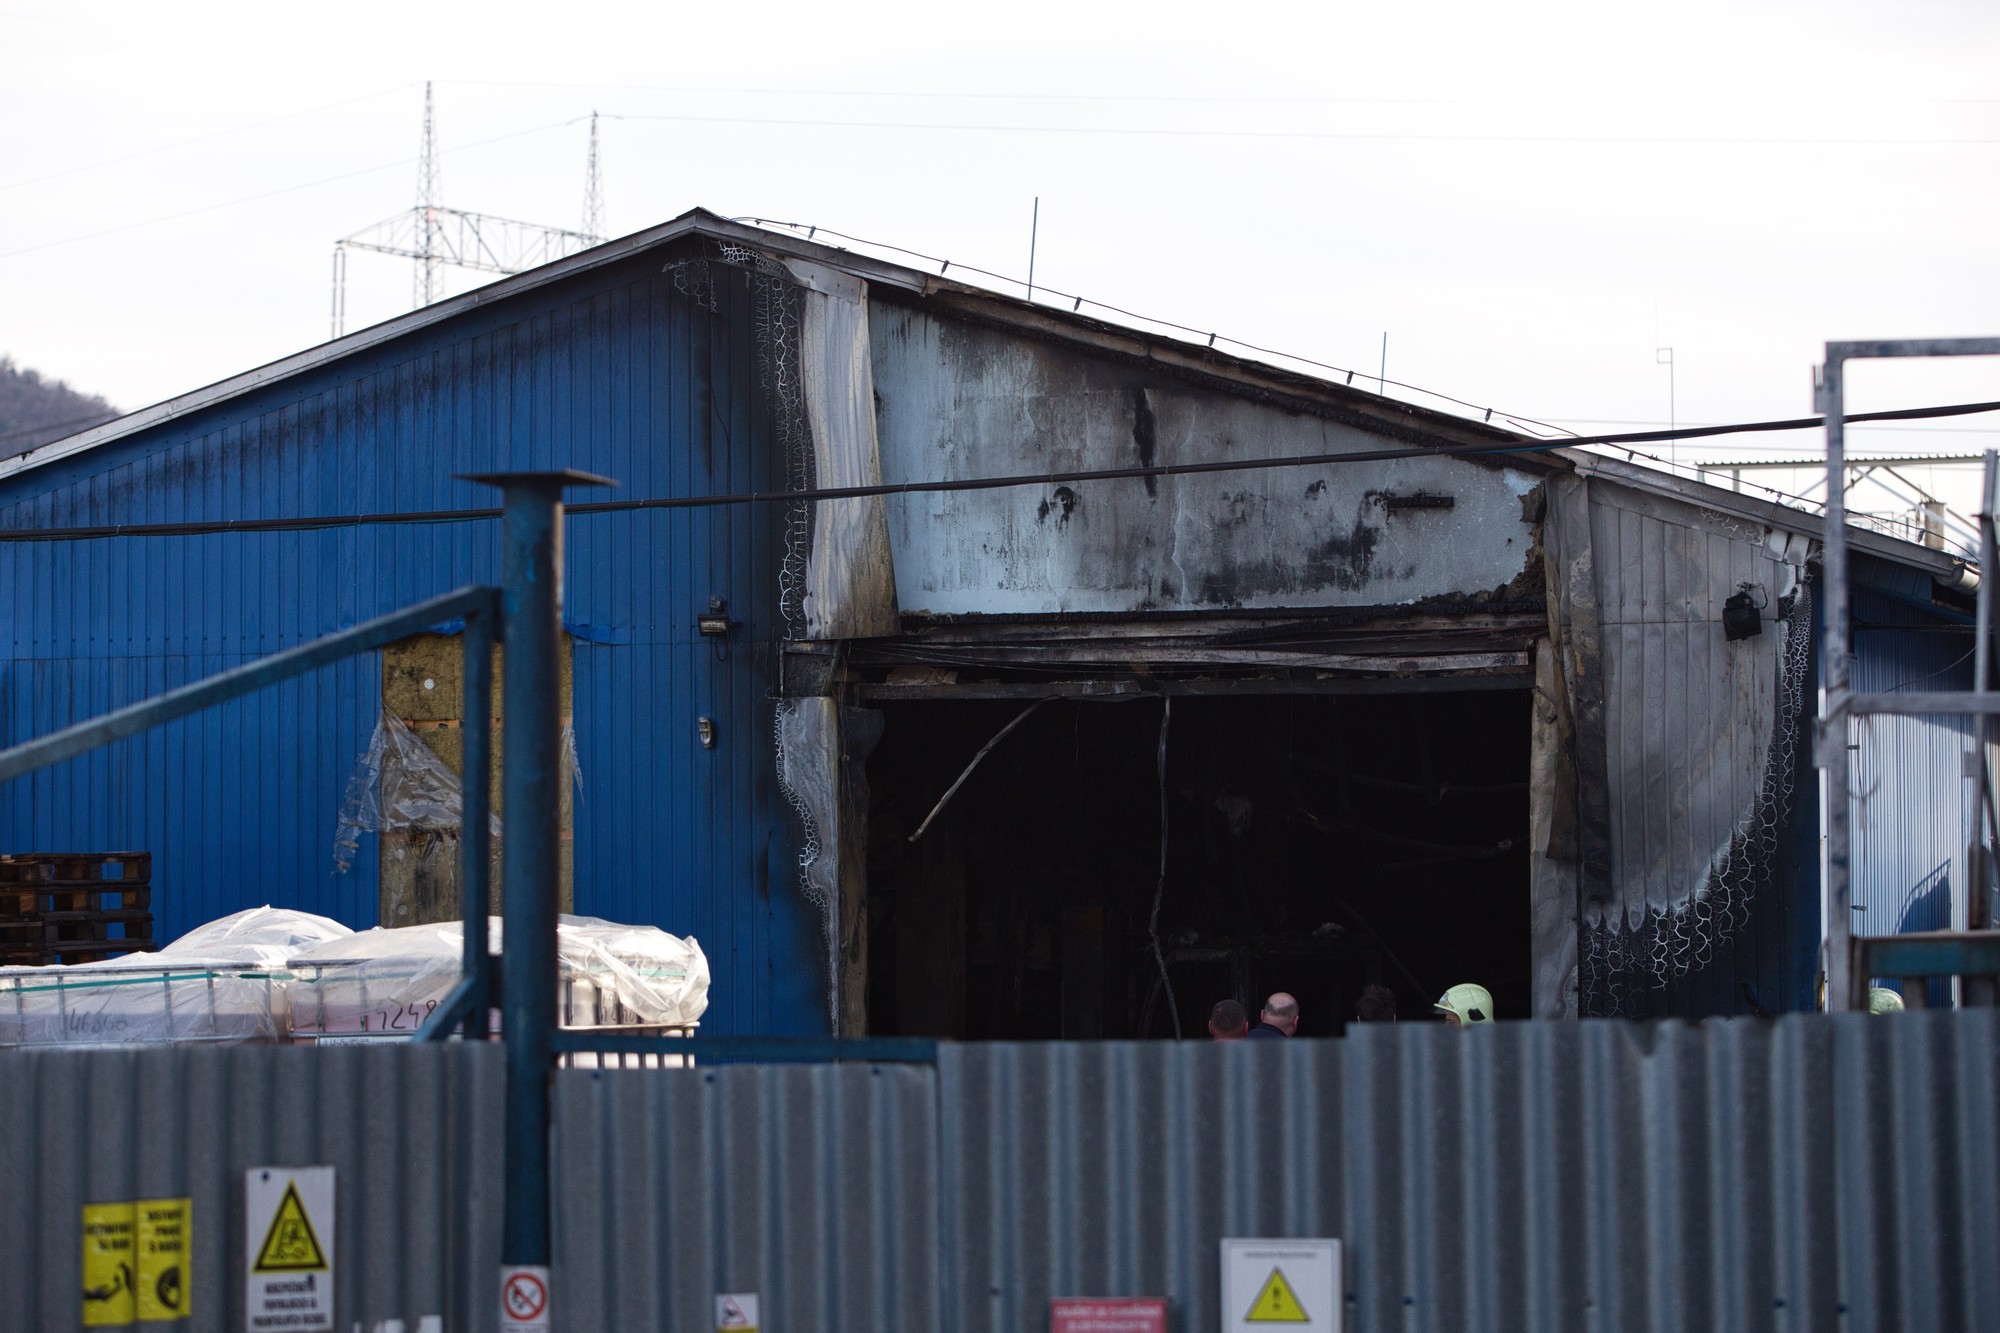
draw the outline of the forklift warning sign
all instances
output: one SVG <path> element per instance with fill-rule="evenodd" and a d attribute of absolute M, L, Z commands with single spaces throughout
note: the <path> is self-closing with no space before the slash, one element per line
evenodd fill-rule
<path fill-rule="evenodd" d="M 267 1167 L 248 1170 L 245 1183 L 246 1327 L 253 1333 L 332 1333 L 334 1322 L 335 1171 L 333 1167 Z"/>
<path fill-rule="evenodd" d="M 1260 1331 L 1267 1333 L 1337 1333 L 1341 1326 L 1339 1241 L 1327 1239 L 1226 1239 L 1222 1241 L 1222 1329 Z"/>

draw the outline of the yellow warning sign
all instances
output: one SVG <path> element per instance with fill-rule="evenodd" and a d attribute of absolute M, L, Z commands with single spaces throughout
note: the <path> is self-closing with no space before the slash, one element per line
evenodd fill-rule
<path fill-rule="evenodd" d="M 131 1324 L 135 1316 L 133 1251 L 134 1205 L 130 1202 L 84 1205 L 82 1223 L 82 1324 L 86 1327 L 113 1327 Z"/>
<path fill-rule="evenodd" d="M 1275 1266 L 1244 1318 L 1246 1322 L 1309 1323 L 1310 1319 L 1281 1270 Z"/>
<path fill-rule="evenodd" d="M 181 1321 L 190 1317 L 188 1260 L 191 1253 L 191 1199 L 187 1198 L 140 1200 L 134 1206 L 136 1217 L 136 1315 L 140 1321 Z"/>
<path fill-rule="evenodd" d="M 295 1182 L 289 1182 L 252 1269 L 258 1272 L 287 1272 L 326 1270 L 328 1265 L 312 1224 L 300 1199 Z"/>

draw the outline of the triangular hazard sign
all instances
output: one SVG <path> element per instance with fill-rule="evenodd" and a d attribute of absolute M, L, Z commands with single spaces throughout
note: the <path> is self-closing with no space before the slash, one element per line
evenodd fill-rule
<path fill-rule="evenodd" d="M 719 1328 L 749 1328 L 748 1317 L 734 1298 L 726 1295 L 721 1300 Z"/>
<path fill-rule="evenodd" d="M 1250 1310 L 1244 1317 L 1246 1322 L 1308 1323 L 1309 1318 L 1281 1270 L 1276 1267 L 1259 1292 Z"/>
<path fill-rule="evenodd" d="M 298 1195 L 295 1181 L 288 1181 L 286 1190 L 261 1247 L 253 1272 L 325 1270 L 327 1264 L 310 1220 Z"/>

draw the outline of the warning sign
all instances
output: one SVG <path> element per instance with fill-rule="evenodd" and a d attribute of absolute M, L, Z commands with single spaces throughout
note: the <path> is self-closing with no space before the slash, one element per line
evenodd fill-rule
<path fill-rule="evenodd" d="M 715 1323 L 718 1333 L 757 1333 L 760 1326 L 759 1293 L 732 1293 L 715 1295 Z"/>
<path fill-rule="evenodd" d="M 330 1333 L 335 1327 L 335 1171 L 333 1167 L 255 1167 L 245 1174 L 246 1326 L 250 1333 Z"/>
<path fill-rule="evenodd" d="M 1055 1298 L 1050 1301 L 1050 1333 L 1167 1333 L 1167 1304 L 1164 1299 L 1152 1298 L 1115 1299 L 1091 1298 Z"/>
<path fill-rule="evenodd" d="M 113 1327 L 131 1324 L 135 1318 L 134 1205 L 130 1202 L 84 1205 L 82 1219 L 82 1324 L 86 1327 Z"/>
<path fill-rule="evenodd" d="M 268 1229 L 253 1267 L 260 1272 L 316 1271 L 327 1268 L 326 1258 L 299 1195 L 295 1181 L 289 1181 Z"/>
<path fill-rule="evenodd" d="M 548 1333 L 551 1325 L 549 1283 L 549 1268 L 537 1265 L 503 1265 L 500 1274 L 501 1328 L 507 1333 Z"/>
<path fill-rule="evenodd" d="M 191 1198 L 138 1200 L 135 1204 L 135 1287 L 137 1320 L 153 1322 L 183 1320 L 190 1318 L 188 1261 L 191 1254 Z"/>
<path fill-rule="evenodd" d="M 1281 1270 L 1275 1267 L 1244 1318 L 1246 1323 L 1311 1323 L 1308 1316 Z"/>
<path fill-rule="evenodd" d="M 1229 1239 L 1222 1241 L 1222 1328 L 1226 1330 L 1263 1329 L 1339 1333 L 1342 1313 L 1339 1242 L 1331 1239 Z"/>

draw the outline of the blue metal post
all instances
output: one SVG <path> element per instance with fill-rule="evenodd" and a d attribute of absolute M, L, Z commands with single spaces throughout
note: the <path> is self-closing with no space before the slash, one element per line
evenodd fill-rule
<path fill-rule="evenodd" d="M 464 729 L 460 883 L 463 899 L 464 939 L 464 976 L 473 982 L 472 1003 L 465 1021 L 467 1040 L 487 1040 L 493 999 L 488 930 L 490 908 L 490 818 L 492 695 L 492 660 L 497 628 L 495 613 L 481 612 L 467 617 L 463 643 L 465 660 L 463 701 Z"/>
<path fill-rule="evenodd" d="M 550 1099 L 558 983 L 556 936 L 560 860 L 561 726 L 559 692 L 562 560 L 562 490 L 569 485 L 616 485 L 592 474 L 565 470 L 477 475 L 466 479 L 500 486 L 503 493 L 503 593 L 504 684 L 502 807 L 505 830 L 502 858 L 504 933 L 501 983 L 503 1036 L 507 1047 L 504 1152 L 506 1188 L 501 1255 L 503 1266 L 547 1266 L 550 1261 L 549 1153 Z"/>

